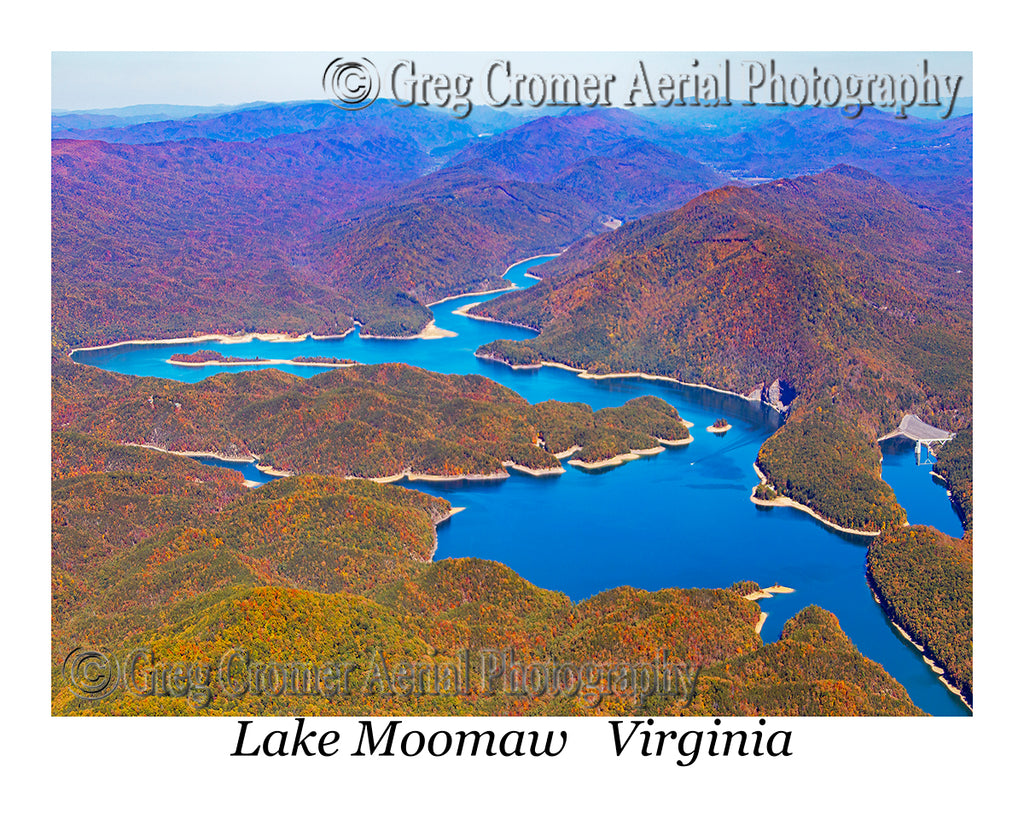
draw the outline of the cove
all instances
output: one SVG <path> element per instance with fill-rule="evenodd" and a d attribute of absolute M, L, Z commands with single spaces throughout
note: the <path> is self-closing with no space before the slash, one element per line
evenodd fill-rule
<path fill-rule="evenodd" d="M 454 337 L 426 340 L 361 339 L 353 332 L 342 338 L 290 342 L 254 340 L 242 343 L 191 342 L 167 344 L 135 344 L 74 352 L 75 361 L 122 373 L 196 382 L 216 373 L 273 367 L 307 377 L 326 368 L 286 364 L 233 366 L 183 367 L 168 363 L 170 355 L 212 348 L 227 355 L 281 359 L 317 355 L 353 359 L 364 364 L 397 361 L 443 373 L 480 374 L 508 386 L 532 402 L 553 399 L 584 402 L 595 408 L 616 406 L 635 396 L 653 394 L 671 403 L 693 427 L 694 443 L 606 470 L 590 472 L 566 464 L 566 474 L 536 478 L 513 472 L 507 480 L 402 484 L 446 499 L 465 510 L 439 526 L 436 559 L 470 556 L 502 562 L 539 587 L 562 591 L 575 601 L 623 584 L 653 591 L 668 587 L 725 587 L 746 578 L 767 586 L 778 583 L 797 590 L 759 602 L 769 616 L 761 634 L 766 643 L 778 639 L 785 620 L 812 603 L 836 614 L 844 631 L 864 655 L 878 662 L 906 688 L 917 706 L 935 715 L 962 715 L 971 713 L 928 667 L 919 652 L 892 627 L 873 597 L 865 579 L 866 537 L 839 533 L 794 508 L 758 508 L 748 498 L 757 480 L 752 467 L 760 446 L 782 422 L 777 412 L 739 397 L 702 388 L 636 378 L 592 380 L 558 368 L 518 370 L 473 356 L 478 346 L 500 338 L 526 339 L 536 335 L 530 330 L 453 315 L 453 311 L 495 295 L 461 297 L 433 306 L 437 327 L 457 333 Z M 908 465 L 906 451 L 884 451 L 883 476 L 892 484 L 912 523 L 928 523 L 956 537 L 963 533 L 942 484 L 933 481 L 927 466 Z M 511 266 L 505 279 L 520 288 L 536 282 L 526 274 L 547 259 L 539 257 Z M 250 465 L 219 461 L 259 484 L 270 479 Z M 704 431 L 717 417 L 727 417 L 733 429 L 721 436 Z"/>
<path fill-rule="evenodd" d="M 909 524 L 927 524 L 953 537 L 960 538 L 964 533 L 963 523 L 952 505 L 946 485 L 941 478 L 932 474 L 936 458 L 924 447 L 920 456 L 916 456 L 913 442 L 898 437 L 881 442 L 882 456 L 882 477 L 894 490 L 900 503 L 906 509 Z"/>

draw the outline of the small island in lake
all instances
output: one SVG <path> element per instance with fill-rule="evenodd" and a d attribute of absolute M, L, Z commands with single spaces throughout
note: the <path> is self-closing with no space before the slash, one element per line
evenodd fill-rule
<path fill-rule="evenodd" d="M 726 418 L 718 418 L 713 424 L 707 427 L 707 431 L 718 434 L 724 434 L 733 428 Z"/>
<path fill-rule="evenodd" d="M 247 358 L 232 356 L 225 356 L 218 352 L 210 350 L 200 350 L 192 354 L 175 353 L 167 360 L 171 363 L 186 366 L 198 366 L 232 364 L 246 365 L 257 364 L 288 364 L 333 367 L 350 367 L 358 364 L 355 360 L 324 356 L 299 356 L 292 359 L 273 359 L 257 357 Z"/>
<path fill-rule="evenodd" d="M 172 354 L 169 359 L 169 363 L 185 365 L 230 364 L 242 364 L 261 363 L 267 360 L 258 357 L 244 358 L 233 356 L 225 356 L 217 351 L 207 350 L 200 350 L 192 354 L 178 353 Z"/>

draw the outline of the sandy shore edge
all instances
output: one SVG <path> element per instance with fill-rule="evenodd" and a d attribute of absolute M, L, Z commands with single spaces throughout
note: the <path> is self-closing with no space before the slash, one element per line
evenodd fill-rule
<path fill-rule="evenodd" d="M 453 331 L 447 330 L 437 327 L 435 321 L 431 320 L 420 332 L 414 335 L 406 336 L 393 336 L 377 335 L 360 332 L 359 339 L 376 340 L 431 340 L 456 337 L 457 333 Z"/>
<path fill-rule="evenodd" d="M 538 468 L 532 468 L 520 465 L 510 461 L 501 462 L 506 469 L 510 469 L 536 477 L 564 474 L 566 470 L 560 464 L 558 467 Z"/>
<path fill-rule="evenodd" d="M 745 600 L 755 601 L 761 599 L 767 599 L 771 598 L 776 594 L 785 594 L 794 593 L 795 589 L 777 584 L 772 586 L 760 589 L 743 596 Z"/>
<path fill-rule="evenodd" d="M 452 311 L 451 314 L 475 320 L 489 322 L 527 330 L 534 333 L 540 332 L 537 328 L 512 322 L 501 321 L 493 318 L 470 314 L 468 311 L 484 302 L 474 302 Z M 540 365 L 510 365 L 497 357 L 483 355 L 478 357 L 485 360 L 491 360 L 506 364 L 514 369 L 522 369 L 539 368 Z"/>
<path fill-rule="evenodd" d="M 446 521 L 450 519 L 455 515 L 465 510 L 468 507 L 451 507 L 448 513 L 440 518 L 435 522 L 435 526 Z"/>
<path fill-rule="evenodd" d="M 129 442 L 121 442 L 121 445 L 139 447 L 169 454 L 183 456 L 191 458 L 202 457 L 207 457 L 231 463 L 249 463 L 254 464 L 256 469 L 266 474 L 276 477 L 294 477 L 296 473 L 283 470 L 279 470 L 269 466 L 259 464 L 259 456 L 233 456 L 222 453 L 210 451 L 189 451 L 171 450 L 152 444 Z M 247 485 L 254 482 L 246 481 Z"/>
<path fill-rule="evenodd" d="M 265 359 L 245 361 L 218 361 L 214 360 L 202 362 L 189 362 L 166 359 L 165 363 L 177 366 L 188 367 L 225 366 L 249 366 L 282 365 L 307 366 L 334 368 L 345 368 L 361 366 L 357 363 L 338 363 L 298 361 L 286 359 Z"/>
<path fill-rule="evenodd" d="M 951 693 L 955 694 L 968 709 L 973 713 L 973 707 L 967 701 L 962 692 L 948 680 L 945 674 L 945 669 L 938 665 L 928 654 L 924 646 L 916 642 L 911 635 L 886 613 L 878 594 L 869 578 L 869 585 L 875 602 L 880 606 L 886 618 L 903 637 L 908 642 L 920 653 L 923 660 L 934 673 L 938 676 L 940 681 Z"/>
<path fill-rule="evenodd" d="M 681 447 L 691 444 L 695 440 L 692 435 L 690 437 L 683 439 L 665 439 L 654 436 L 655 440 L 659 442 L 662 445 L 668 447 Z M 693 427 L 693 424 L 684 420 L 681 422 L 689 427 Z"/>
<path fill-rule="evenodd" d="M 631 450 L 628 452 L 595 462 L 588 462 L 577 459 L 568 460 L 568 464 L 590 470 L 595 470 L 618 465 L 647 456 L 652 456 L 665 451 L 665 447 L 659 446 L 651 448 L 639 450 Z"/>
<path fill-rule="evenodd" d="M 509 283 L 508 287 L 479 291 L 472 291 L 443 298 L 425 305 L 430 308 L 446 302 L 474 296 L 490 295 L 519 289 L 515 283 Z M 559 257 L 560 253 L 540 254 L 515 261 L 503 271 L 501 278 L 505 278 L 512 268 L 522 263 L 541 258 L 551 259 Z M 531 274 L 527 272 L 522 275 L 540 281 L 540 277 Z M 468 305 L 467 308 L 476 305 Z M 452 312 L 458 314 L 457 310 Z"/>
<path fill-rule="evenodd" d="M 255 340 L 274 342 L 300 342 L 307 339 L 318 340 L 342 339 L 362 326 L 359 322 L 354 322 L 353 326 L 339 334 L 319 335 L 309 332 L 300 334 L 280 333 L 250 333 L 229 335 L 217 333 L 209 333 L 196 336 L 161 339 L 133 339 L 100 345 L 78 347 L 70 349 L 68 355 L 73 356 L 76 352 L 110 349 L 126 345 L 178 344 L 211 341 L 223 343 L 245 343 Z M 421 338 L 426 339 L 456 337 L 457 333 L 436 327 L 433 320 L 418 335 L 401 337 L 361 335 L 362 338 L 395 340 Z M 490 295 L 518 289 L 517 285 L 510 283 L 509 287 L 458 294 L 424 305 L 429 308 L 445 302 L 478 295 Z M 500 278 L 505 277 L 512 268 L 519 264 L 539 258 L 556 258 L 560 253 L 537 255 L 518 260 L 507 267 Z M 530 278 L 540 279 L 527 273 Z M 452 311 L 457 314 L 462 315 L 461 311 Z M 536 332 L 535 328 L 527 328 Z"/>
<path fill-rule="evenodd" d="M 668 376 L 651 374 L 640 372 L 625 372 L 602 374 L 592 374 L 583 369 L 560 363 L 547 360 L 532 364 L 514 364 L 492 355 L 475 353 L 476 357 L 500 363 L 514 370 L 537 369 L 544 367 L 551 367 L 576 373 L 580 378 L 595 380 L 629 378 L 636 378 L 652 381 L 662 381 L 705 390 L 736 397 L 752 403 L 761 403 L 761 399 L 733 391 L 694 382 L 688 382 Z M 472 319 L 497 323 L 537 332 L 537 328 L 477 315 L 472 315 L 466 312 L 480 302 L 468 305 L 452 313 Z M 691 428 L 693 423 L 685 422 Z M 729 431 L 730 425 L 722 431 Z M 712 431 L 709 426 L 708 431 Z"/>
<path fill-rule="evenodd" d="M 825 518 L 811 508 L 785 496 L 780 495 L 773 500 L 760 499 L 755 496 L 756 486 L 751 490 L 750 501 L 761 507 L 788 507 L 796 509 L 805 513 L 822 523 L 835 530 L 843 533 L 873 537 L 879 535 L 881 531 L 869 530 L 862 530 L 844 527 Z M 754 463 L 753 467 L 761 483 L 767 483 L 767 478 Z"/>
<path fill-rule="evenodd" d="M 322 336 L 314 336 L 309 333 L 295 335 L 282 333 L 251 333 L 230 335 L 220 334 L 207 334 L 196 336 L 165 339 L 132 339 L 108 344 L 75 348 L 69 351 L 69 356 L 79 352 L 83 352 L 108 349 L 130 345 L 162 345 L 192 343 L 210 341 L 227 344 L 236 343 L 246 343 L 256 340 L 276 343 L 281 342 L 301 342 L 311 337 L 317 340 L 336 338 L 343 338 L 355 328 L 351 328 L 344 333 L 338 335 Z"/>
<path fill-rule="evenodd" d="M 510 478 L 509 469 L 534 477 L 544 477 L 565 474 L 565 467 L 530 468 L 511 461 L 503 461 L 502 466 L 506 471 L 490 473 L 471 473 L 456 475 L 441 475 L 415 472 L 407 470 L 387 476 L 368 477 L 349 475 L 344 479 L 367 480 L 379 483 L 393 483 L 403 479 L 433 483 L 451 483 L 465 480 L 474 481 L 489 481 L 504 480 Z M 149 444 L 122 442 L 125 446 L 134 446 L 186 457 L 207 457 L 231 463 L 251 463 L 262 473 L 276 477 L 295 477 L 297 473 L 259 464 L 259 456 L 233 456 L 211 451 L 190 451 L 172 450 Z M 663 447 L 641 450 L 636 450 L 594 464 L 570 459 L 569 463 L 588 469 L 594 469 L 616 465 L 664 451 Z M 580 446 L 575 446 L 561 453 L 554 456 L 561 460 L 579 450 Z M 254 487 L 260 484 L 243 479 L 247 486 Z"/>
<path fill-rule="evenodd" d="M 755 602 L 761 599 L 767 599 L 771 598 L 776 594 L 786 594 L 796 592 L 792 588 L 776 584 L 766 588 L 762 588 L 757 591 L 743 595 L 744 599 Z M 767 612 L 761 611 L 759 616 L 759 620 L 755 627 L 755 633 L 759 635 L 765 623 L 769 616 Z"/>
<path fill-rule="evenodd" d="M 431 308 L 447 302 L 469 297 L 489 295 L 508 292 L 519 288 L 514 283 L 510 283 L 510 286 L 503 288 L 497 288 L 489 290 L 475 291 L 454 295 L 426 304 L 426 307 Z"/>
<path fill-rule="evenodd" d="M 465 480 L 474 481 L 506 480 L 509 476 L 507 472 L 483 473 L 471 473 L 456 475 L 439 475 L 413 472 L 409 470 L 385 476 L 374 477 L 352 476 L 346 476 L 347 479 L 369 480 L 378 483 L 393 483 L 403 479 L 434 483 L 445 483 Z"/>

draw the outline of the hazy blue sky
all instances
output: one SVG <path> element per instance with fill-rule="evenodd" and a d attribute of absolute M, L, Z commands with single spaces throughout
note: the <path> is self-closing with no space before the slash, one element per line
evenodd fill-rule
<path fill-rule="evenodd" d="M 693 58 L 701 61 L 697 70 L 715 71 L 725 57 L 733 61 L 732 76 L 740 76 L 740 60 L 768 61 L 775 56 L 779 74 L 809 74 L 816 65 L 820 73 L 851 74 L 908 73 L 920 76 L 922 59 L 928 59 L 930 72 L 965 76 L 959 96 L 972 96 L 972 60 L 970 52 L 767 52 L 748 51 L 731 53 L 677 52 L 632 52 L 610 53 L 570 52 L 528 53 L 504 52 L 469 53 L 351 52 L 344 53 L 234 52 L 53 52 L 51 108 L 71 110 L 114 107 L 150 103 L 208 105 L 324 98 L 321 80 L 325 66 L 335 57 L 370 57 L 384 75 L 399 59 L 414 59 L 419 72 L 466 74 L 474 78 L 473 98 L 479 103 L 480 78 L 493 59 L 509 59 L 517 73 L 613 73 L 618 77 L 617 86 L 627 88 L 640 57 L 651 71 L 678 73 L 691 72 Z M 733 100 L 743 95 L 733 84 Z"/>

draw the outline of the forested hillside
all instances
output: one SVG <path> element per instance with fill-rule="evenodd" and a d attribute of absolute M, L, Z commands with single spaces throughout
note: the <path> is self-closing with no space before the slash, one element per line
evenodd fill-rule
<path fill-rule="evenodd" d="M 887 429 L 911 408 L 956 428 L 970 418 L 970 250 L 949 237 L 940 218 L 915 206 L 892 187 L 853 168 L 838 168 L 818 176 L 770 183 L 750 189 L 725 188 L 700 196 L 681 209 L 640 220 L 575 248 L 541 271 L 546 279 L 539 285 L 477 306 L 472 313 L 537 327 L 538 339 L 504 345 L 499 351 L 515 364 L 545 358 L 601 372 L 647 371 L 744 393 L 779 379 L 801 394 L 834 398 L 876 430 Z"/>
<path fill-rule="evenodd" d="M 471 161 L 459 151 L 480 141 L 470 126 L 439 113 L 384 105 L 356 117 L 324 103 L 261 107 L 180 121 L 148 122 L 87 130 L 57 127 L 52 152 L 54 327 L 60 338 L 73 346 L 147 337 L 247 330 L 330 333 L 345 332 L 356 318 L 370 334 L 413 335 L 430 321 L 429 303 L 460 292 L 498 287 L 503 270 L 519 258 L 561 249 L 577 239 L 605 229 L 607 206 L 621 217 L 678 204 L 725 178 L 675 154 L 681 167 L 652 198 L 636 194 L 636 175 L 654 164 L 664 164 L 667 149 L 629 139 L 648 126 L 634 117 L 598 112 L 585 119 L 552 118 L 539 152 L 563 151 L 565 176 L 536 181 L 532 173 L 517 179 L 493 161 Z M 584 123 L 596 140 L 573 139 Z M 592 196 L 595 188 L 610 194 L 603 202 Z M 612 179 L 618 179 L 618 195 L 608 191 Z M 633 167 L 632 175 L 619 175 L 619 167 Z"/>
<path fill-rule="evenodd" d="M 815 406 L 795 412 L 779 430 L 765 442 L 758 454 L 757 465 L 776 492 L 812 508 L 829 520 L 847 528 L 877 532 L 885 526 L 905 524 L 906 516 L 890 486 L 882 480 L 878 445 L 860 429 L 846 421 L 838 411 L 830 407 Z"/>
<path fill-rule="evenodd" d="M 644 118 L 622 110 L 590 110 L 524 120 L 484 108 L 468 123 L 434 111 L 380 103 L 356 115 L 322 102 L 267 105 L 160 121 L 72 114 L 53 118 L 53 329 L 72 347 L 148 337 L 246 330 L 333 333 L 350 328 L 354 317 L 376 335 L 413 335 L 431 319 L 427 304 L 455 293 L 494 287 L 506 266 L 523 257 L 561 249 L 627 219 L 682 206 L 694 196 L 735 179 L 810 172 L 840 161 L 867 168 L 912 193 L 922 219 L 938 219 L 948 228 L 948 238 L 885 263 L 885 276 L 918 279 L 918 256 L 960 263 L 970 242 L 970 117 L 954 123 L 911 121 L 898 125 L 870 112 L 853 123 L 834 112 L 794 112 L 744 127 L 683 119 Z M 790 212 L 784 217 L 807 238 L 806 226 Z M 933 276 L 929 285 L 941 292 L 951 279 Z M 885 293 L 893 308 L 903 310 L 892 291 Z M 912 159 L 927 156 L 927 174 Z"/>
<path fill-rule="evenodd" d="M 906 528 L 888 528 L 872 542 L 868 555 L 868 574 L 888 615 L 899 625 L 939 663 L 948 679 L 971 701 L 973 696 L 973 564 L 970 541 L 951 538 L 929 527 L 915 526 Z"/>
<path fill-rule="evenodd" d="M 963 521 L 965 529 L 969 532 L 973 530 L 973 428 L 969 427 L 958 432 L 953 440 L 943 445 L 939 451 L 935 471 L 939 475 L 948 483 L 954 505 Z"/>
<path fill-rule="evenodd" d="M 970 703 L 973 698 L 973 430 L 969 427 L 941 446 L 935 471 L 948 482 L 954 506 L 963 520 L 965 529 L 963 538 L 950 537 L 927 526 L 914 526 L 896 529 L 887 528 L 870 545 L 867 567 L 868 577 L 888 616 L 911 636 L 943 670 L 946 678 Z"/>

